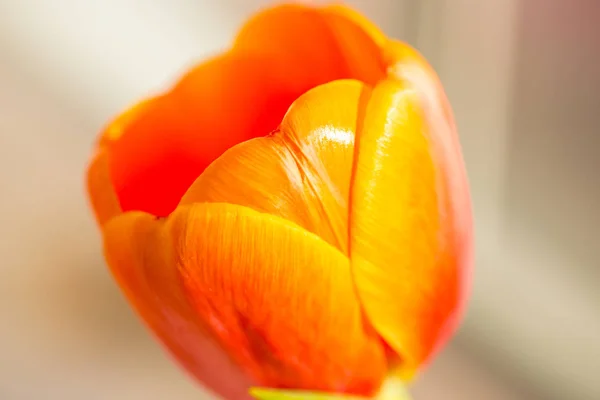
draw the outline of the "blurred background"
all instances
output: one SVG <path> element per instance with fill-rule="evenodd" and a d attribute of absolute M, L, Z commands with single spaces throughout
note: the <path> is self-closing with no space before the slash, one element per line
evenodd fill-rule
<path fill-rule="evenodd" d="M 459 336 L 414 386 L 415 400 L 600 400 L 600 177 L 600 0 L 357 0 L 348 2 L 379 23 L 388 34 L 405 40 L 422 50 L 439 72 L 454 107 L 472 185 L 477 231 L 476 275 L 472 302 Z M 98 233 L 87 204 L 83 187 L 83 175 L 95 135 L 113 115 L 149 92 L 163 88 L 191 64 L 226 46 L 243 20 L 268 0 L 101 0 L 0 0 L 0 400 L 117 400 L 202 399 L 205 393 L 173 364 L 133 314 L 113 282 L 102 260 Z"/>

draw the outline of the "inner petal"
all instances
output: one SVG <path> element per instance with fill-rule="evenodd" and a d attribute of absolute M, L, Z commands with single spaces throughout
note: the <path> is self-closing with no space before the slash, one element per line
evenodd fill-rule
<path fill-rule="evenodd" d="M 223 55 L 200 65 L 185 76 L 166 94 L 158 97 L 120 128 L 121 136 L 110 144 L 109 161 L 110 176 L 122 210 L 140 210 L 159 216 L 166 216 L 174 210 L 183 195 L 205 168 L 232 146 L 256 137 L 265 136 L 277 128 L 291 103 L 307 90 L 330 81 L 347 78 L 357 79 L 370 84 L 375 82 L 385 73 L 377 46 L 364 31 L 349 19 L 331 12 L 325 14 L 316 8 L 296 5 L 276 7 L 256 16 L 242 29 L 232 49 Z"/>

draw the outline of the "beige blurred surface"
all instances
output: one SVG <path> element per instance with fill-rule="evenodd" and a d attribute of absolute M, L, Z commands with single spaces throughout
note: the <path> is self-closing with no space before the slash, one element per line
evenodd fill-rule
<path fill-rule="evenodd" d="M 454 106 L 473 189 L 477 234 L 477 270 L 471 308 L 460 335 L 415 386 L 415 400 L 600 400 L 600 246 L 597 231 L 600 221 L 600 124 L 596 113 L 600 106 L 600 2 L 593 0 L 497 0 L 359 1 L 348 1 L 363 10 L 389 33 L 417 45 L 437 68 Z M 0 361 L 0 400 L 201 399 L 205 393 L 172 363 L 132 313 L 104 267 L 97 233 L 83 191 L 83 171 L 96 133 L 113 114 L 150 91 L 162 87 L 193 62 L 225 46 L 244 17 L 266 1 L 173 1 L 109 0 L 103 1 L 0 0 Z"/>

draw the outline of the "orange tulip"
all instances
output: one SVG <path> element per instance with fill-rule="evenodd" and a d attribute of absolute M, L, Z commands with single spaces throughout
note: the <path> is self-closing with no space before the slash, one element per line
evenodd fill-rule
<path fill-rule="evenodd" d="M 357 13 L 341 6 L 284 5 L 268 9 L 251 18 L 242 28 L 230 50 L 190 71 L 170 90 L 135 106 L 114 120 L 102 134 L 88 171 L 88 192 L 103 235 L 107 263 L 132 305 L 178 361 L 198 379 L 227 399 L 245 398 L 250 385 L 364 395 L 373 395 L 391 373 L 410 378 L 437 351 L 455 329 L 467 288 L 472 249 L 472 223 L 467 181 L 451 111 L 435 72 L 413 48 L 388 38 Z"/>

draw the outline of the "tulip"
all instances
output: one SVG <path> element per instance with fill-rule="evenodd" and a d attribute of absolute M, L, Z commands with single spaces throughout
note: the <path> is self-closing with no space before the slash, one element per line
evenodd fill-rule
<path fill-rule="evenodd" d="M 243 27 L 228 51 L 193 68 L 167 91 L 142 102 L 117 117 L 101 134 L 87 173 L 89 198 L 102 233 L 107 264 L 132 306 L 179 363 L 206 386 L 226 399 L 246 399 L 252 386 L 293 391 L 373 396 L 389 377 L 412 378 L 451 336 L 459 321 L 467 290 L 472 251 L 472 222 L 467 180 L 451 110 L 436 74 L 419 53 L 405 44 L 388 38 L 361 15 L 343 6 L 278 5 L 254 15 Z M 273 392 L 259 390 L 252 393 L 264 397 Z"/>

